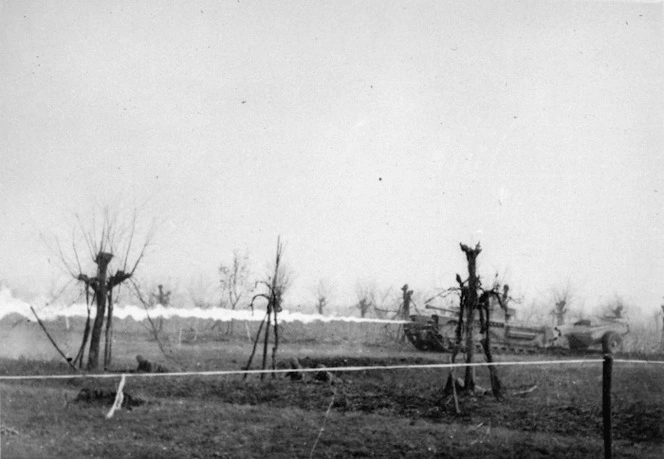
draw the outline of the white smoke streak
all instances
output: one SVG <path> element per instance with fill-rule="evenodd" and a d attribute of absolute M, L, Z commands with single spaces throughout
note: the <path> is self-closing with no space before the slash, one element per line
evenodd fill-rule
<path fill-rule="evenodd" d="M 236 310 L 217 308 L 206 309 L 194 308 L 177 308 L 158 305 L 146 312 L 143 307 L 132 305 L 119 305 L 114 307 L 114 317 L 121 319 L 131 318 L 137 321 L 146 320 L 149 314 L 150 318 L 162 317 L 167 319 L 176 317 L 183 318 L 194 318 L 227 321 L 233 320 L 254 321 L 262 321 L 265 315 L 263 310 Z M 59 317 L 87 317 L 87 311 L 86 306 L 83 302 L 69 305 L 59 304 L 51 304 L 41 301 L 30 303 L 14 297 L 9 289 L 3 288 L 0 292 L 0 320 L 10 314 L 18 314 L 27 318 L 34 318 L 29 306 L 33 306 L 43 321 L 52 321 Z M 393 324 L 404 323 L 404 321 L 396 320 L 335 316 L 324 316 L 317 314 L 307 314 L 285 310 L 278 315 L 280 322 L 300 322 L 304 323 L 321 322 L 335 322 L 378 323 Z M 91 309 L 91 317 L 95 316 L 95 309 L 94 305 Z"/>

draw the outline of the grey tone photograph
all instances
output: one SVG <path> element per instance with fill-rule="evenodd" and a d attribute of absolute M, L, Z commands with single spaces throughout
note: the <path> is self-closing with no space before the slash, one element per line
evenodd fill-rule
<path fill-rule="evenodd" d="M 0 458 L 525 457 L 663 457 L 664 453 L 664 54 L 662 2 L 533 0 L 201 1 L 0 1 Z"/>

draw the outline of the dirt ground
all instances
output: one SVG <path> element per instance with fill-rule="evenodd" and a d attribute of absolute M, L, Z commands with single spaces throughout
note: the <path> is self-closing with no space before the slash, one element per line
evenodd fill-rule
<path fill-rule="evenodd" d="M 579 365 L 543 365 L 498 367 L 507 397 L 500 402 L 490 395 L 463 396 L 459 399 L 461 414 L 456 413 L 453 400 L 441 396 L 448 369 L 368 370 L 336 373 L 334 384 L 314 380 L 311 373 L 300 380 L 278 377 L 203 376 L 127 377 L 124 393 L 144 403 L 119 410 L 112 419 L 104 419 L 113 398 L 76 400 L 82 389 L 115 392 L 120 378 L 0 381 L 2 457 L 311 457 L 356 457 L 602 457 L 601 363 L 586 363 Z M 615 364 L 613 376 L 613 435 L 616 457 L 663 457 L 664 438 L 664 365 Z M 449 356 L 414 352 L 409 346 L 386 338 L 382 344 L 368 339 L 368 333 L 360 333 L 357 338 L 320 343 L 292 337 L 281 348 L 280 359 L 298 358 L 304 368 L 325 367 L 412 365 L 448 362 Z M 166 359 L 146 334 L 133 333 L 117 337 L 115 371 L 133 370 L 136 352 L 179 371 L 206 371 L 238 369 L 245 365 L 252 346 L 245 338 L 204 337 L 175 347 L 176 362 Z M 23 358 L 0 359 L 0 375 L 70 373 L 65 364 L 50 358 Z M 475 371 L 478 384 L 488 388 L 488 373 L 481 367 Z M 498 356 L 501 361 L 515 360 L 516 356 Z M 261 365 L 258 357 L 253 367 Z"/>

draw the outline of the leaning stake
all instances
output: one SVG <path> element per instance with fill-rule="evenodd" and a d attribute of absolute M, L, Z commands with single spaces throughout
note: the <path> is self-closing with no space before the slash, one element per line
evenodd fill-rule
<path fill-rule="evenodd" d="M 34 315 L 38 323 L 49 339 L 59 354 L 63 357 L 70 367 L 72 367 L 76 371 L 80 371 L 72 363 L 71 359 L 67 358 L 67 357 L 61 350 L 49 333 L 41 320 L 32 306 L 30 308 Z"/>

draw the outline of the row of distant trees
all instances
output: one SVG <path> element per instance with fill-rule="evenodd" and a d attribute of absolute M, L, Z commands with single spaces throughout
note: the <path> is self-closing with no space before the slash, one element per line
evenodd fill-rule
<path fill-rule="evenodd" d="M 521 305 L 520 314 L 522 320 L 529 322 L 546 323 L 551 322 L 555 325 L 562 325 L 569 322 L 583 319 L 590 315 L 609 318 L 622 319 L 626 318 L 631 309 L 626 301 L 620 295 L 616 295 L 589 311 L 578 296 L 572 284 L 568 282 L 552 288 L 548 296 L 538 300 L 537 299 L 526 305 Z"/>
<path fill-rule="evenodd" d="M 222 263 L 218 270 L 218 280 L 213 282 L 199 278 L 191 282 L 184 295 L 180 294 L 176 305 L 186 302 L 203 309 L 218 307 L 235 310 L 239 307 L 248 307 L 255 284 L 248 254 L 235 251 L 228 263 Z M 550 289 L 549 293 L 527 304 L 518 298 L 513 298 L 511 305 L 516 307 L 518 318 L 527 322 L 561 324 L 574 320 L 582 319 L 589 314 L 608 317 L 623 318 L 629 311 L 629 307 L 622 297 L 617 295 L 603 303 L 592 311 L 588 312 L 578 297 L 575 289 L 570 281 Z M 328 279 L 320 279 L 310 290 L 309 310 L 323 315 L 335 312 L 355 313 L 362 317 L 391 318 L 398 314 L 403 298 L 402 292 L 394 288 L 381 288 L 373 281 L 357 281 L 355 288 L 355 301 L 352 305 L 340 306 L 337 301 L 337 287 Z M 447 303 L 443 306 L 452 307 L 454 299 L 431 301 L 443 297 L 438 292 L 429 290 L 414 291 L 412 301 L 414 310 L 424 314 L 426 305 Z M 160 304 L 170 307 L 171 301 L 164 301 L 163 284 L 152 288 L 151 305 Z M 495 275 L 494 282 L 505 283 L 504 276 Z"/>
<path fill-rule="evenodd" d="M 86 227 L 78 215 L 72 237 L 71 254 L 67 256 L 58 240 L 58 252 L 71 276 L 83 284 L 88 302 L 96 302 L 98 311 L 107 307 L 112 311 L 114 295 L 118 299 L 121 284 L 128 283 L 131 291 L 140 288 L 133 276 L 154 236 L 154 223 L 143 229 L 142 239 L 137 242 L 137 216 L 135 212 L 128 220 L 120 221 L 117 213 L 113 214 L 106 208 L 92 219 L 92 224 Z M 247 306 L 258 281 L 252 270 L 249 255 L 236 250 L 229 261 L 221 263 L 217 271 L 218 279 L 212 287 L 202 276 L 191 281 L 184 296 L 163 283 L 150 287 L 148 293 L 143 293 L 151 307 L 159 303 L 164 306 L 181 305 L 184 301 L 204 309 L 218 307 L 235 310 L 240 306 Z M 551 320 L 556 326 L 565 323 L 570 315 L 583 318 L 583 308 L 578 308 L 575 290 L 569 281 L 551 289 L 550 296 L 526 305 L 520 304 L 517 313 L 524 321 L 547 322 Z M 398 314 L 403 300 L 402 294 L 392 288 L 381 288 L 371 281 L 357 281 L 355 289 L 356 303 L 345 310 L 350 313 L 353 308 L 362 317 L 391 318 Z M 324 315 L 332 310 L 340 311 L 339 305 L 335 306 L 336 286 L 328 279 L 320 279 L 310 290 L 310 304 L 318 314 Z M 628 307 L 622 299 L 617 296 L 602 306 L 603 310 L 592 312 L 620 318 L 626 314 Z M 83 236 L 84 250 L 97 267 L 95 274 L 85 273 L 81 263 L 81 249 L 76 242 L 76 230 Z M 430 291 L 415 291 L 412 299 L 414 309 L 422 308 L 440 295 Z M 98 320 L 90 329 L 92 342 L 96 343 L 99 339 Z M 286 269 L 285 289 L 291 285 L 292 277 Z M 112 335 L 112 318 L 107 323 L 106 335 Z M 503 276 L 495 275 L 494 282 L 507 283 Z M 118 265 L 113 272 L 109 272 L 112 264 Z M 103 276 L 107 282 L 98 282 Z"/>
<path fill-rule="evenodd" d="M 99 366 L 102 338 L 104 339 L 103 358 L 104 369 L 110 365 L 112 357 L 113 327 L 113 308 L 122 292 L 132 292 L 147 308 L 156 304 L 168 306 L 173 303 L 172 292 L 167 285 L 159 284 L 156 289 L 146 292 L 135 279 L 136 272 L 153 240 L 155 223 L 139 226 L 136 212 L 125 219 L 105 208 L 92 217 L 92 223 L 87 225 L 77 215 L 72 229 L 71 240 L 65 243 L 56 238 L 57 252 L 71 278 L 80 285 L 85 296 L 88 313 L 80 349 L 71 364 L 82 367 L 86 346 L 88 350 L 87 369 L 94 370 Z M 198 287 L 190 287 L 189 293 L 194 305 L 202 308 L 222 307 L 234 310 L 249 305 L 253 307 L 257 285 L 266 283 L 264 278 L 258 278 L 251 272 L 249 255 L 235 251 L 229 262 L 221 264 L 218 269 L 218 301 L 210 303 L 208 294 L 201 295 Z M 425 306 L 440 295 L 428 295 L 424 292 L 412 292 L 405 284 L 401 294 L 391 289 L 381 289 L 373 282 L 358 282 L 355 291 L 357 301 L 354 306 L 362 317 L 393 318 Z M 552 290 L 553 308 L 543 308 L 532 304 L 522 309 L 521 319 L 543 321 L 549 316 L 558 324 L 564 323 L 573 308 L 576 298 L 573 287 L 569 284 Z M 330 280 L 322 279 L 311 290 L 311 300 L 319 314 L 326 314 L 331 310 L 336 290 Z M 617 297 L 605 306 L 605 315 L 621 318 L 628 310 L 623 300 Z M 279 285 L 280 297 L 288 288 L 293 280 L 288 270 L 282 270 Z M 90 320 L 93 307 L 96 311 L 94 321 Z"/>
<path fill-rule="evenodd" d="M 172 286 L 167 287 L 163 284 L 153 284 L 151 288 L 150 305 L 177 306 L 186 303 L 202 309 L 223 308 L 235 310 L 239 307 L 247 307 L 252 293 L 255 288 L 255 277 L 251 269 L 249 255 L 234 251 L 233 255 L 228 263 L 222 263 L 218 269 L 216 282 L 199 276 L 191 281 L 183 292 Z M 385 317 L 391 313 L 400 301 L 400 297 L 393 288 L 379 288 L 376 283 L 367 281 L 357 282 L 355 289 L 356 303 L 349 306 L 339 306 L 337 299 L 337 286 L 328 279 L 319 279 L 309 290 L 308 310 L 323 315 L 342 310 L 351 313 L 354 309 L 362 317 Z"/>

